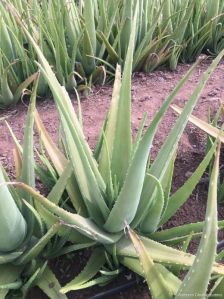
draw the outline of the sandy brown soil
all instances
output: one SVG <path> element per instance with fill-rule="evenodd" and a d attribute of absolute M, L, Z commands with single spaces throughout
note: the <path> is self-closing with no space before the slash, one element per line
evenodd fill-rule
<path fill-rule="evenodd" d="M 150 74 L 137 73 L 133 75 L 132 100 L 133 108 L 132 112 L 133 116 L 132 121 L 133 133 L 135 133 L 142 118 L 144 112 L 148 112 L 148 124 L 164 100 L 180 79 L 190 67 L 189 65 L 179 65 L 176 71 L 172 72 L 165 70 L 156 71 Z M 206 135 L 189 123 L 182 137 L 179 148 L 176 163 L 173 190 L 177 189 L 186 179 L 189 172 L 193 171 L 202 159 L 205 149 Z M 87 98 L 82 98 L 82 105 L 84 124 L 84 131 L 92 148 L 96 144 L 97 136 L 109 105 L 112 91 L 112 86 L 94 87 L 92 94 Z M 13 176 L 13 164 L 12 153 L 13 143 L 11 138 L 8 133 L 4 120 L 5 118 L 11 126 L 18 139 L 22 141 L 24 120 L 27 107 L 26 103 L 20 103 L 16 106 L 4 111 L 0 111 L 0 161 Z M 212 76 L 203 92 L 195 109 L 193 114 L 205 120 L 207 119 L 208 108 L 210 107 L 213 114 L 224 97 L 224 62 L 221 62 Z M 200 184 L 196 189 L 194 193 L 188 201 L 178 212 L 167 225 L 168 227 L 196 221 L 203 220 L 206 206 L 207 184 Z M 37 107 L 39 112 L 49 132 L 57 141 L 58 127 L 58 116 L 52 99 L 39 99 Z M 64 283 L 70 279 L 71 273 L 77 273 L 85 259 L 82 253 L 77 253 L 72 260 L 56 260 L 52 264 L 61 282 Z M 184 105 L 200 78 L 203 71 L 207 68 L 210 61 L 206 60 L 195 71 L 190 79 L 175 99 L 175 103 L 180 106 Z M 176 115 L 170 109 L 164 118 L 159 128 L 154 144 L 152 157 L 153 159 L 173 125 L 176 119 Z M 131 298 L 129 299 L 149 298 L 146 287 L 138 286 L 109 298 Z M 71 294 L 69 298 L 89 298 L 102 289 L 94 288 L 93 290 L 80 292 L 77 295 Z M 46 298 L 35 290 L 26 298 Z M 220 207 L 218 212 L 221 219 L 224 215 L 224 209 Z M 72 96 L 75 108 L 77 107 L 74 97 Z"/>

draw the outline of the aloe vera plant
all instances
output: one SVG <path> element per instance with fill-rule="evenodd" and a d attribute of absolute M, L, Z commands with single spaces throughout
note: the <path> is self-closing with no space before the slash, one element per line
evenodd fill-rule
<path fill-rule="evenodd" d="M 214 261 L 217 223 L 215 200 L 215 187 L 217 179 L 217 158 L 209 195 L 207 217 L 205 222 L 194 223 L 170 229 L 158 230 L 178 209 L 187 200 L 203 174 L 215 152 L 216 144 L 214 144 L 196 170 L 180 189 L 170 196 L 176 149 L 179 140 L 192 111 L 208 79 L 222 57 L 224 52 L 220 53 L 210 66 L 193 92 L 181 115 L 163 145 L 154 161 L 149 163 L 148 158 L 156 130 L 164 114 L 177 93 L 192 73 L 194 66 L 187 73 L 163 104 L 144 134 L 142 132 L 144 122 L 140 128 L 136 139 L 132 142 L 131 127 L 131 76 L 138 10 L 136 9 L 132 22 L 132 27 L 122 79 L 121 78 L 121 68 L 117 66 L 111 105 L 108 116 L 104 125 L 94 154 L 87 143 L 78 119 L 65 88 L 60 85 L 41 50 L 12 6 L 7 5 L 11 12 L 34 48 L 38 57 L 38 65 L 53 94 L 60 117 L 63 133 L 62 140 L 64 151 L 60 150 L 53 142 L 42 123 L 37 111 L 35 113 L 35 121 L 43 143 L 54 169 L 60 177 L 47 197 L 43 196 L 32 187 L 22 182 L 14 183 L 17 187 L 31 195 L 36 204 L 36 208 L 49 229 L 57 223 L 61 224 L 56 234 L 65 238 L 65 231 L 69 229 L 70 233 L 66 238 L 74 244 L 64 248 L 64 252 L 86 247 L 93 247 L 93 252 L 86 266 L 80 274 L 60 290 L 62 294 L 94 285 L 109 282 L 122 271 L 122 265 L 145 277 L 151 288 L 153 298 L 180 298 L 184 292 L 194 290 L 189 285 L 193 279 L 188 279 L 190 274 L 186 276 L 187 283 L 181 285 L 181 281 L 172 273 L 177 266 L 184 270 L 190 268 L 189 273 L 194 277 L 194 271 L 198 273 L 198 278 L 202 283 L 199 290 L 206 291 L 211 272 L 215 279 L 224 276 L 224 267 Z M 199 251 L 196 256 L 174 248 L 171 246 L 201 235 L 203 236 Z M 208 265 L 203 265 L 206 272 L 205 280 L 198 269 L 203 259 L 210 255 Z M 71 202 L 67 205 L 61 198 L 65 189 Z M 212 234 L 212 242 L 208 245 L 206 240 L 207 234 Z M 147 260 L 146 268 L 142 272 L 141 264 L 143 259 Z M 127 238 L 125 230 L 130 227 L 129 232 L 131 240 Z M 207 254 L 203 251 L 205 246 L 210 246 Z M 224 224 L 221 220 L 218 224 L 221 229 Z M 143 252 L 139 262 L 139 250 Z M 137 241 L 133 229 L 138 233 Z M 210 216 L 212 224 L 207 220 Z M 199 266 L 195 266 L 199 258 Z M 98 273 L 102 274 L 95 277 Z"/>
<path fill-rule="evenodd" d="M 193 62 L 203 51 L 216 56 L 223 48 L 223 15 L 224 7 L 223 0 L 217 1 L 213 6 L 213 0 L 184 1 L 162 0 L 117 0 L 116 2 L 108 0 L 71 1 L 61 0 L 51 1 L 45 0 L 41 1 L 10 0 L 9 3 L 14 5 L 26 24 L 28 30 L 42 50 L 61 85 L 65 86 L 67 91 L 73 91 L 75 87 L 87 93 L 90 85 L 104 82 L 106 78 L 114 77 L 117 62 L 123 67 L 126 58 L 128 45 L 131 32 L 131 20 L 136 8 L 141 12 L 137 17 L 135 45 L 133 59 L 133 71 L 151 71 L 161 65 L 168 64 L 172 70 L 176 68 L 178 61 Z M 0 5 L 0 74 L 1 78 L 0 89 L 0 105 L 5 106 L 17 102 L 22 92 L 31 82 L 31 76 L 38 70 L 33 61 L 38 59 L 30 42 L 21 32 L 15 21 L 5 8 L 2 1 Z M 38 95 L 45 95 L 48 90 L 45 81 L 41 78 L 38 90 Z"/>

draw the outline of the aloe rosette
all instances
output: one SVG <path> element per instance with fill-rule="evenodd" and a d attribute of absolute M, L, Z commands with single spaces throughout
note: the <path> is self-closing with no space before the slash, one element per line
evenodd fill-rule
<path fill-rule="evenodd" d="M 136 139 L 132 142 L 131 125 L 131 77 L 136 26 L 138 12 L 137 8 L 132 21 L 132 28 L 123 75 L 121 80 L 121 68 L 117 66 L 111 105 L 107 118 L 104 123 L 96 149 L 92 152 L 84 136 L 81 125 L 77 117 L 65 88 L 60 85 L 46 59 L 14 9 L 9 5 L 11 11 L 35 50 L 39 60 L 38 65 L 53 94 L 60 117 L 62 129 L 62 150 L 54 144 L 43 124 L 36 110 L 35 121 L 44 147 L 59 178 L 47 198 L 23 182 L 15 184 L 21 189 L 31 194 L 36 203 L 36 208 L 49 229 L 56 223 L 61 223 L 57 234 L 73 243 L 60 252 L 64 252 L 87 247 L 93 247 L 93 252 L 83 271 L 73 280 L 61 289 L 62 294 L 75 290 L 109 282 L 122 271 L 122 265 L 145 277 L 149 285 L 153 298 L 179 298 L 189 293 L 193 295 L 196 289 L 204 299 L 210 277 L 218 280 L 216 286 L 220 287 L 221 280 L 224 274 L 224 267 L 215 261 L 217 234 L 217 223 L 221 229 L 224 221 L 217 222 L 216 192 L 219 152 L 218 148 L 209 192 L 207 213 L 205 222 L 193 223 L 169 229 L 159 230 L 162 226 L 179 208 L 188 198 L 201 178 L 216 150 L 216 144 L 214 144 L 190 178 L 174 194 L 170 195 L 176 150 L 179 140 L 194 107 L 208 79 L 224 54 L 222 51 L 205 73 L 193 92 L 176 123 L 153 162 L 148 159 L 156 130 L 164 114 L 177 93 L 194 70 L 195 64 L 187 73 L 161 107 L 143 135 L 144 121 L 140 127 Z M 203 236 L 196 256 L 174 248 L 172 246 L 199 236 Z M 190 269 L 182 283 L 175 273 L 177 269 Z M 62 200 L 64 190 L 70 199 L 70 204 Z M 205 258 L 208 262 L 204 263 Z"/>

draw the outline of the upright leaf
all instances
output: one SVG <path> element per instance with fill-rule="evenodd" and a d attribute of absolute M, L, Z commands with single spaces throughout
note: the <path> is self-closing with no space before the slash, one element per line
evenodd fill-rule
<path fill-rule="evenodd" d="M 217 228 L 218 224 L 217 219 L 217 188 L 219 169 L 220 143 L 218 147 L 215 160 L 210 182 L 209 189 L 207 207 L 206 213 L 205 224 L 199 247 L 193 265 L 184 279 L 183 283 L 179 289 L 177 294 L 176 299 L 187 298 L 194 299 L 197 292 L 198 298 L 205 299 L 209 282 L 212 271 L 213 264 L 215 260 L 217 241 L 217 235 L 218 231 Z"/>

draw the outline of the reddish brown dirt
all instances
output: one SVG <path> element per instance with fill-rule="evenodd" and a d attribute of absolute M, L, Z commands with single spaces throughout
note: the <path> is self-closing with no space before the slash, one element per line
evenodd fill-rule
<path fill-rule="evenodd" d="M 132 120 L 133 132 L 135 134 L 144 112 L 148 112 L 148 124 L 150 122 L 155 113 L 180 79 L 190 67 L 189 65 L 179 65 L 176 71 L 172 72 L 165 70 L 156 71 L 150 74 L 137 73 L 133 75 L 132 96 L 132 112 L 133 116 Z M 180 143 L 175 168 L 174 183 L 173 190 L 177 189 L 186 179 L 188 173 L 194 170 L 201 160 L 205 151 L 206 135 L 192 125 L 188 124 Z M 82 107 L 84 123 L 84 130 L 92 149 L 96 143 L 98 134 L 103 120 L 110 103 L 112 88 L 111 86 L 95 87 L 90 96 L 82 99 Z M 19 103 L 16 107 L 0 112 L 0 161 L 13 176 L 13 160 L 12 155 L 13 143 L 4 122 L 5 117 L 18 139 L 22 141 L 23 135 L 23 128 L 27 105 L 24 103 Z M 224 96 L 224 61 L 216 69 L 203 92 L 193 113 L 206 121 L 208 109 L 210 107 L 213 115 Z M 205 212 L 206 204 L 207 186 L 200 184 L 186 204 L 182 207 L 167 225 L 168 227 L 196 221 L 203 220 Z M 81 268 L 85 259 L 84 253 L 77 253 L 72 260 L 68 259 L 60 259 L 51 263 L 56 273 L 62 284 L 72 278 L 71 275 L 77 273 Z M 58 127 L 58 116 L 52 99 L 40 99 L 37 106 L 40 114 L 49 132 L 57 141 Z M 200 78 L 202 73 L 207 67 L 210 61 L 205 61 L 197 68 L 187 83 L 175 99 L 175 104 L 183 107 Z M 177 118 L 170 108 L 160 126 L 155 139 L 152 156 L 154 158 Z M 147 288 L 140 285 L 129 290 L 110 297 L 115 299 L 128 298 L 132 299 L 149 298 Z M 72 292 L 69 298 L 89 298 L 102 289 L 94 287 L 93 289 L 72 294 Z M 46 298 L 39 291 L 34 289 L 26 298 Z M 219 215 L 223 220 L 224 210 L 221 206 L 219 209 Z M 111 285 L 119 285 L 119 280 Z M 72 97 L 76 109 L 77 105 L 72 95 Z"/>

